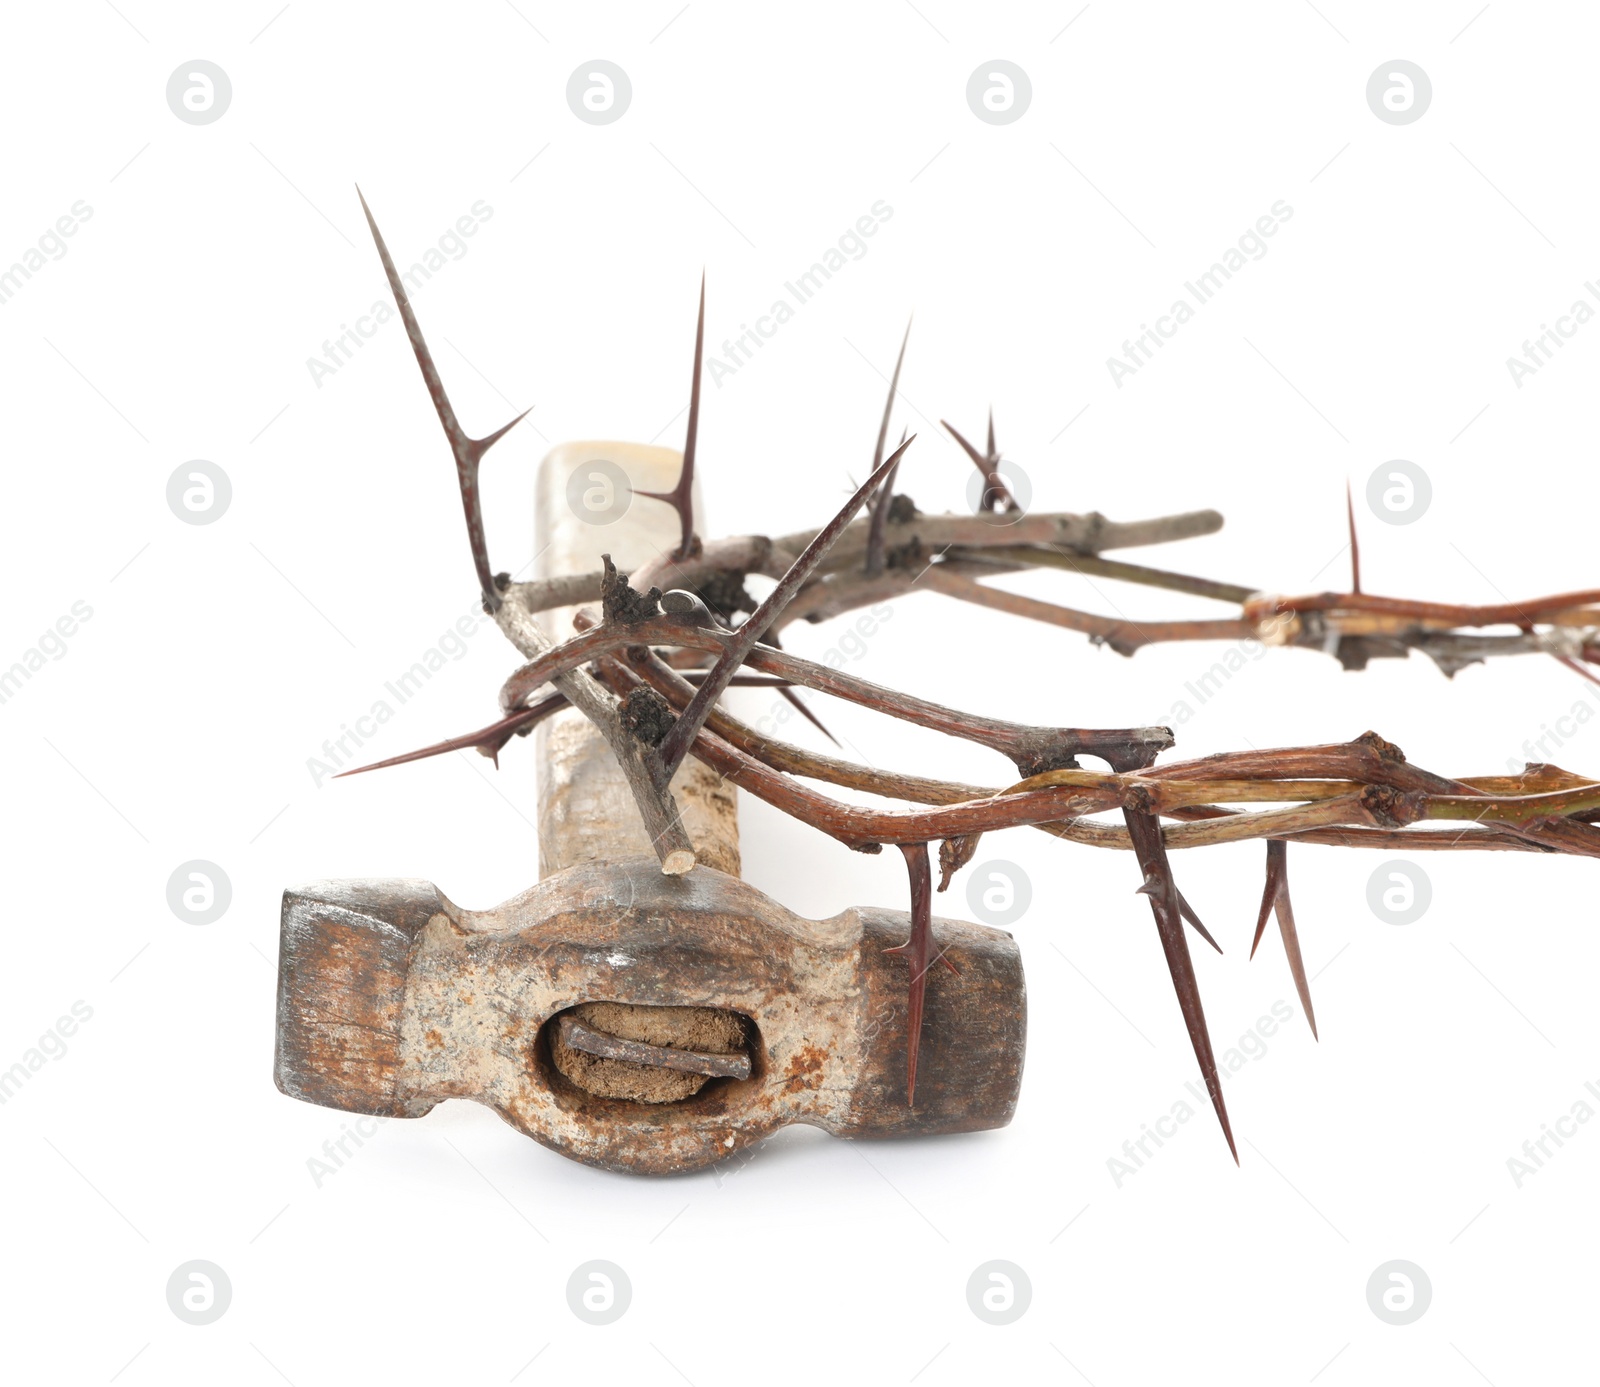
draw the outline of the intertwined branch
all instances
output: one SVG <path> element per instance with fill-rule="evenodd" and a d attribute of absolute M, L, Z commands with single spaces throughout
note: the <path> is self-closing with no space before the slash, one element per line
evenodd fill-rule
<path fill-rule="evenodd" d="M 1017 725 L 890 689 L 778 648 L 777 633 L 790 620 L 819 619 L 914 590 L 931 590 L 1082 631 L 1126 654 L 1155 641 L 1253 637 L 1329 650 L 1351 668 L 1371 657 L 1423 649 L 1448 671 L 1491 654 L 1543 650 L 1580 669 L 1599 658 L 1600 592 L 1585 592 L 1490 608 L 1409 602 L 1361 594 L 1352 520 L 1352 592 L 1290 599 L 1103 557 L 1106 551 L 1210 533 L 1223 523 L 1212 510 L 1120 524 L 1095 515 L 1023 513 L 1000 473 L 991 420 L 985 453 L 950 430 L 984 477 L 983 504 L 975 516 L 924 516 L 891 486 L 911 439 L 883 458 L 900 367 L 897 362 L 869 476 L 827 525 L 796 534 L 708 540 L 696 533 L 691 501 L 704 319 L 702 287 L 683 471 L 673 491 L 655 496 L 678 510 L 682 539 L 672 553 L 630 578 L 614 569 L 519 584 L 491 576 L 478 499 L 477 462 L 499 433 L 474 442 L 460 428 L 376 225 L 372 232 L 426 383 L 456 459 L 472 554 L 487 608 L 528 661 L 501 688 L 502 718 L 480 730 L 363 769 L 369 770 L 469 747 L 495 757 L 509 740 L 569 703 L 595 722 L 620 761 L 665 872 L 689 871 L 695 859 L 667 784 L 684 757 L 691 754 L 742 788 L 857 852 L 899 847 L 908 865 L 913 922 L 907 944 L 908 1102 L 913 1101 L 927 970 L 938 960 L 931 924 L 931 845 L 938 844 L 942 892 L 991 830 L 1028 826 L 1074 842 L 1134 852 L 1187 1029 L 1222 1128 L 1237 1158 L 1183 923 L 1220 950 L 1176 885 L 1171 851 L 1249 839 L 1266 840 L 1266 879 L 1251 955 L 1273 913 L 1312 1033 L 1317 1030 L 1287 883 L 1288 843 L 1421 850 L 1487 849 L 1600 856 L 1600 784 L 1544 764 L 1516 776 L 1449 778 L 1412 766 L 1396 746 L 1371 732 L 1346 743 L 1230 753 L 1156 766 L 1175 739 L 1164 726 L 1101 730 Z M 735 718 L 717 700 L 739 684 L 813 690 L 999 752 L 1016 770 L 1005 785 L 980 786 L 873 768 L 772 738 Z M 1032 567 L 1056 567 L 1237 603 L 1240 615 L 1228 620 L 1137 623 L 1095 616 L 985 586 L 980 579 Z M 554 644 L 538 625 L 537 612 L 588 603 L 573 638 Z M 878 807 L 837 800 L 816 784 L 866 793 L 887 804 Z M 752 573 L 778 580 L 759 604 L 743 588 Z M 1476 633 L 1502 623 L 1520 627 L 1516 635 Z M 1109 768 L 1084 769 L 1083 755 Z"/>

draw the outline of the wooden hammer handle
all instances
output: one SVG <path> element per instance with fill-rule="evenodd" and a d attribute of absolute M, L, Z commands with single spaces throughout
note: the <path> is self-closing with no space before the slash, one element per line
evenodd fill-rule
<path fill-rule="evenodd" d="M 676 546 L 680 537 L 678 515 L 669 505 L 634 493 L 640 490 L 670 492 L 677 480 L 682 457 L 676 450 L 628 443 L 581 442 L 558 445 L 542 460 L 536 485 L 535 572 L 540 578 L 600 569 L 602 554 L 609 554 L 619 569 L 630 573 Z M 581 862 L 611 862 L 652 852 L 621 770 L 599 732 L 580 714 L 569 709 L 541 723 L 535 735 L 539 798 L 539 867 L 541 879 Z M 671 784 L 699 863 L 737 876 L 740 869 L 735 787 L 691 757 L 686 759 Z M 573 609 L 545 612 L 540 619 L 557 641 L 571 635 Z M 693 503 L 704 524 L 698 488 Z"/>

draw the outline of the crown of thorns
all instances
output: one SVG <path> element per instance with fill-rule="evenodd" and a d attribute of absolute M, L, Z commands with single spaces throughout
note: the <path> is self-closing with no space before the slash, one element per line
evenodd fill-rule
<path fill-rule="evenodd" d="M 696 858 L 667 785 L 688 754 L 743 789 L 858 852 L 898 847 L 908 867 L 912 923 L 904 954 L 908 985 L 907 1100 L 913 1102 L 927 971 L 942 960 L 933 940 L 931 846 L 937 842 L 943 892 L 989 831 L 1026 825 L 1066 840 L 1134 853 L 1187 1030 L 1228 1145 L 1238 1161 L 1184 926 L 1222 952 L 1177 886 L 1169 851 L 1251 839 L 1266 840 L 1266 871 L 1250 955 L 1273 914 L 1312 1035 L 1317 1029 L 1288 888 L 1288 843 L 1414 850 L 1504 850 L 1600 856 L 1600 784 L 1549 764 L 1530 763 L 1522 774 L 1449 778 L 1411 765 L 1396 745 L 1369 731 L 1350 742 L 1226 753 L 1156 766 L 1176 740 L 1168 727 L 1097 729 L 1028 726 L 952 709 L 783 651 L 779 631 L 922 589 L 1080 632 L 1126 656 L 1156 642 L 1251 638 L 1324 650 L 1350 669 L 1420 649 L 1447 674 L 1490 656 L 1542 652 L 1598 684 L 1588 665 L 1600 663 L 1600 589 L 1485 607 L 1413 601 L 1362 592 L 1354 515 L 1347 496 L 1352 574 L 1350 591 L 1289 597 L 1103 557 L 1105 552 L 1215 532 L 1223 517 L 1208 510 L 1119 524 L 1097 513 L 1025 513 L 1002 477 L 991 412 L 984 451 L 943 423 L 983 478 L 977 514 L 925 516 L 893 484 L 913 436 L 884 456 L 907 339 L 902 339 L 867 478 L 826 526 L 789 535 L 706 539 L 697 533 L 693 505 L 705 308 L 702 278 L 685 444 L 678 481 L 670 493 L 637 492 L 673 506 L 681 523 L 677 547 L 629 578 L 605 559 L 602 570 L 519 583 L 489 565 L 478 484 L 482 456 L 524 416 L 477 440 L 462 430 L 383 239 L 363 198 L 362 206 L 419 366 L 455 459 L 470 547 L 485 607 L 526 661 L 500 689 L 501 718 L 482 729 L 359 769 L 367 771 L 470 747 L 495 758 L 508 741 L 569 704 L 593 721 L 618 759 L 664 872 L 688 872 Z M 718 705 L 728 686 L 773 686 L 831 738 L 798 693 L 808 688 L 997 751 L 1016 767 L 1013 783 L 989 787 L 872 768 L 761 734 Z M 1218 620 L 1132 621 L 1091 614 L 984 585 L 982 579 L 1044 566 L 1233 603 L 1238 614 Z M 556 645 L 537 623 L 538 612 L 599 601 L 577 613 L 577 635 Z M 891 807 L 843 803 L 806 781 L 867 792 Z M 752 573 L 777 580 L 759 603 L 744 588 Z M 1083 769 L 1084 755 L 1110 769 Z"/>

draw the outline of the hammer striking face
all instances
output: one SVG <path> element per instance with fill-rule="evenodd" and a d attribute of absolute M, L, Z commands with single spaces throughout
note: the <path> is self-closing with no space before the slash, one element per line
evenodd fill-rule
<path fill-rule="evenodd" d="M 1023 971 L 1015 940 L 1003 931 L 950 920 L 934 921 L 934 946 L 954 967 L 929 967 L 915 1106 L 907 1106 L 907 996 L 905 962 L 883 952 L 908 937 L 906 912 L 853 908 L 822 922 L 800 918 L 739 879 L 703 866 L 684 877 L 664 876 L 653 858 L 570 867 L 492 911 L 462 911 L 426 882 L 404 880 L 321 883 L 285 892 L 283 905 L 275 1078 L 285 1094 L 346 1111 L 419 1118 L 445 1097 L 475 1099 L 548 1147 L 591 1165 L 645 1175 L 702 1169 L 794 1122 L 851 1138 L 950 1133 L 1003 1127 L 1012 1117 L 1021 1079 L 1026 1025 Z"/>

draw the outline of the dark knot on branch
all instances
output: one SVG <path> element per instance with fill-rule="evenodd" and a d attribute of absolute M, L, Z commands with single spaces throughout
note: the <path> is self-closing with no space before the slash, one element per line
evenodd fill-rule
<path fill-rule="evenodd" d="M 903 569 L 920 570 L 925 566 L 926 552 L 919 537 L 914 535 L 906 543 L 887 549 L 884 558 L 884 566 L 888 569 Z"/>
<path fill-rule="evenodd" d="M 631 689 L 621 704 L 621 716 L 623 724 L 634 737 L 649 746 L 658 746 L 677 719 L 666 699 L 652 689 L 642 685 Z"/>
<path fill-rule="evenodd" d="M 604 567 L 602 579 L 602 603 L 604 619 L 607 624 L 637 625 L 660 614 L 661 590 L 653 586 L 647 593 L 642 594 L 630 587 L 628 574 L 620 572 L 613 563 L 609 554 L 603 554 L 602 559 Z"/>
<path fill-rule="evenodd" d="M 745 587 L 746 572 L 735 569 L 716 571 L 696 585 L 694 591 L 710 611 L 718 617 L 724 625 L 731 626 L 731 617 L 738 612 L 753 613 L 759 604 Z"/>
<path fill-rule="evenodd" d="M 968 864 L 975 855 L 982 837 L 978 832 L 940 841 L 939 860 L 941 877 L 937 890 L 942 893 L 947 890 L 955 873 Z"/>
<path fill-rule="evenodd" d="M 1417 821 L 1425 815 L 1427 798 L 1419 792 L 1408 792 L 1384 785 L 1367 785 L 1361 792 L 1362 806 L 1378 826 L 1388 828 L 1398 828 Z"/>
<path fill-rule="evenodd" d="M 1134 784 L 1126 787 L 1122 801 L 1122 807 L 1126 810 L 1149 815 L 1157 812 L 1155 800 L 1150 786 L 1143 784 Z"/>
<path fill-rule="evenodd" d="M 1373 751 L 1381 761 L 1396 763 L 1405 763 L 1406 757 L 1401 748 L 1370 730 L 1354 739 L 1355 743 L 1366 747 Z"/>
<path fill-rule="evenodd" d="M 1068 769 L 1073 770 L 1082 768 L 1073 750 L 1063 745 L 1053 745 L 1042 748 L 1030 748 L 1012 757 L 1021 777 L 1026 778 L 1056 770 Z"/>

